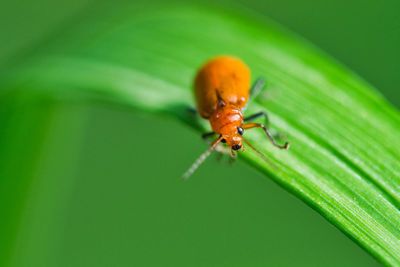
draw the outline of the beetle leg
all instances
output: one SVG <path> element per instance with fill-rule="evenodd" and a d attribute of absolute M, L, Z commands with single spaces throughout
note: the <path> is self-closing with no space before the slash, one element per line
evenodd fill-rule
<path fill-rule="evenodd" d="M 231 151 L 231 156 L 230 156 L 228 161 L 229 165 L 233 165 L 231 164 L 235 163 L 236 159 L 236 152 L 232 150 Z"/>
<path fill-rule="evenodd" d="M 201 117 L 197 109 L 192 106 L 186 105 L 182 108 L 182 107 L 178 110 L 176 112 L 180 119 L 183 121 L 193 125 L 193 127 L 198 128 L 196 129 L 202 130 L 206 129 L 205 124 L 204 126 L 204 121 Z"/>
<path fill-rule="evenodd" d="M 265 128 L 269 129 L 273 137 L 279 140 L 285 139 L 287 137 L 283 134 L 282 133 L 278 133 L 272 129 L 272 130 L 270 129 L 269 124 L 270 121 L 269 120 L 268 114 L 264 111 L 262 111 L 252 115 L 245 118 L 244 119 L 245 122 L 253 120 L 261 116 L 264 116 L 265 122 L 264 127 L 265 125 Z"/>
<path fill-rule="evenodd" d="M 247 123 L 249 124 L 245 124 L 241 127 L 244 129 L 259 128 L 263 129 L 265 133 L 273 145 L 281 149 L 288 149 L 290 144 L 287 142 L 282 146 L 277 144 L 275 140 L 271 134 L 264 125 L 257 123 Z"/>
<path fill-rule="evenodd" d="M 243 111 L 246 110 L 248 105 L 261 93 L 263 88 L 265 88 L 266 83 L 264 79 L 265 78 L 260 77 L 256 79 L 256 80 L 252 85 L 250 89 L 249 98 L 249 99 L 246 105 L 242 109 Z"/>
<path fill-rule="evenodd" d="M 215 148 L 217 161 L 220 162 L 223 157 L 223 156 L 228 154 L 230 157 L 231 149 L 227 147 L 222 145 L 223 144 L 218 144 Z"/>
<path fill-rule="evenodd" d="M 191 106 L 187 106 L 186 108 L 187 112 L 191 113 L 193 115 L 197 115 L 197 109 Z"/>
<path fill-rule="evenodd" d="M 253 84 L 250 89 L 250 100 L 251 100 L 257 97 L 261 92 L 263 88 L 265 88 L 266 83 L 264 78 L 260 77 L 256 79 L 256 80 Z"/>
<path fill-rule="evenodd" d="M 244 118 L 244 120 L 245 122 L 253 120 L 259 117 L 264 116 L 265 122 L 265 124 L 264 124 L 266 128 L 269 128 L 269 118 L 266 112 L 265 111 L 261 111 L 261 112 L 256 113 L 250 116 Z"/>
<path fill-rule="evenodd" d="M 229 154 L 231 153 L 231 149 L 227 147 L 222 145 L 223 144 L 220 144 L 214 149 L 218 152 L 222 154 Z"/>
<path fill-rule="evenodd" d="M 212 131 L 213 132 L 209 132 L 202 134 L 202 138 L 204 139 L 208 139 L 207 138 L 212 136 L 216 134 Z"/>
<path fill-rule="evenodd" d="M 214 150 L 218 153 L 215 153 L 215 157 L 217 162 L 221 162 L 221 161 L 223 157 L 223 153 L 218 151 L 218 148 L 217 148 Z"/>

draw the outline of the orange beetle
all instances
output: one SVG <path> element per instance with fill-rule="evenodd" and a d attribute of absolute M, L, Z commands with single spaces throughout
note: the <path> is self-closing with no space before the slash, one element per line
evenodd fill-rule
<path fill-rule="evenodd" d="M 204 153 L 198 159 L 184 175 L 184 178 L 188 178 L 194 171 L 217 146 L 221 142 L 225 143 L 231 150 L 232 156 L 235 156 L 235 151 L 243 147 L 242 140 L 264 158 L 266 157 L 252 146 L 243 136 L 244 130 L 252 128 L 262 128 L 275 147 L 282 149 L 289 149 L 289 143 L 287 142 L 282 146 L 277 144 L 268 130 L 263 124 L 255 123 L 243 123 L 264 115 L 267 122 L 269 121 L 266 112 L 260 112 L 245 118 L 242 111 L 246 104 L 248 99 L 256 96 L 264 85 L 263 79 L 258 79 L 250 90 L 250 73 L 249 69 L 240 59 L 229 56 L 220 56 L 212 59 L 205 63 L 197 73 L 194 84 L 194 89 L 198 112 L 204 119 L 208 119 L 213 131 L 202 135 L 204 139 L 216 134 L 220 136 L 211 144 L 209 149 Z"/>

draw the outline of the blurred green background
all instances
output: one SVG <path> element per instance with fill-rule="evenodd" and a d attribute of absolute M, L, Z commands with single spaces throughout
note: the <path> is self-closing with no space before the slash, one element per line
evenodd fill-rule
<path fill-rule="evenodd" d="M 259 173 L 240 162 L 230 166 L 225 158 L 221 163 L 211 158 L 185 183 L 179 178 L 206 146 L 198 135 L 172 119 L 152 116 L 113 106 L 85 103 L 69 103 L 44 104 L 43 112 L 50 115 L 42 152 L 39 156 L 38 168 L 33 169 L 33 178 L 21 191 L 13 192 L 21 187 L 10 187 L 9 195 L 23 196 L 8 204 L 21 207 L 21 214 L 9 234 L 15 242 L 2 245 L 7 248 L 9 266 L 367 266 L 379 265 L 374 259 L 318 214 Z M 400 106 L 399 82 L 400 4 L 395 1 L 368 2 L 360 1 L 265 1 L 241 1 L 246 6 L 274 19 L 309 40 L 355 71 L 380 90 L 396 106 Z M 0 5 L 0 70 L 13 63 L 15 55 L 34 53 L 35 45 L 57 30 L 74 22 L 74 16 L 96 3 L 91 1 L 3 1 Z"/>

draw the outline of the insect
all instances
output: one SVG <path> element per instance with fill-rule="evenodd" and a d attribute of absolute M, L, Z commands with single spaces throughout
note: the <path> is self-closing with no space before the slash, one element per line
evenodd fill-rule
<path fill-rule="evenodd" d="M 240 149 L 244 150 L 243 142 L 253 149 L 265 159 L 267 158 L 248 142 L 243 135 L 245 130 L 256 128 L 261 128 L 275 147 L 282 149 L 289 149 L 289 143 L 287 142 L 282 146 L 277 144 L 272 135 L 265 125 L 258 123 L 251 123 L 250 121 L 263 115 L 268 125 L 268 117 L 266 112 L 262 111 L 244 118 L 243 111 L 249 98 L 254 98 L 261 90 L 264 85 L 264 80 L 259 78 L 250 89 L 250 72 L 248 67 L 238 58 L 229 56 L 218 56 L 210 60 L 203 65 L 198 72 L 195 78 L 194 85 L 194 90 L 197 107 L 198 112 L 202 118 L 209 120 L 213 132 L 206 133 L 201 136 L 207 138 L 215 135 L 219 136 L 212 143 L 208 150 L 198 158 L 183 176 L 186 180 L 221 142 L 226 144 L 230 149 L 232 156 L 236 156 L 236 151 Z"/>

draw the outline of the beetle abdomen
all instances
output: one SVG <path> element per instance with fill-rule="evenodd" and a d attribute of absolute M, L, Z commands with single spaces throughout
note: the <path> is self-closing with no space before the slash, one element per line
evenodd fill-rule
<path fill-rule="evenodd" d="M 194 87 L 197 107 L 200 114 L 203 118 L 209 118 L 212 113 L 217 109 L 218 104 L 217 91 L 219 95 L 227 104 L 231 104 L 241 108 L 246 104 L 249 95 L 250 79 L 250 72 L 247 66 L 238 58 L 227 56 L 221 56 L 212 59 L 203 66 L 196 75 Z"/>

